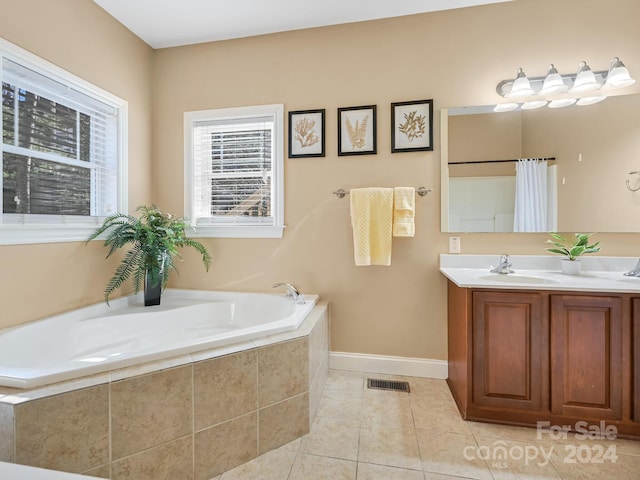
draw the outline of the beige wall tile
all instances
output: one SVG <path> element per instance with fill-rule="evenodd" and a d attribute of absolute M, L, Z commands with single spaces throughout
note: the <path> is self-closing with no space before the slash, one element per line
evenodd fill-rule
<path fill-rule="evenodd" d="M 259 411 L 259 453 L 261 454 L 285 444 L 309 432 L 309 399 L 308 392 L 304 394 L 288 399 L 268 407 L 264 408 Z"/>
<path fill-rule="evenodd" d="M 108 434 L 109 424 L 108 385 L 102 385 L 20 404 L 15 407 L 16 455 L 15 462 L 21 464 L 78 473 L 109 462 L 109 441 Z"/>
<path fill-rule="evenodd" d="M 195 480 L 207 480 L 254 458 L 258 455 L 257 450 L 257 413 L 252 413 L 195 433 L 194 445 L 195 453 Z"/>
<path fill-rule="evenodd" d="M 112 468 L 112 480 L 159 480 L 163 479 L 172 480 L 192 479 L 193 475 L 193 448 L 192 435 L 184 437 L 123 459 L 113 463 Z"/>
<path fill-rule="evenodd" d="M 107 464 L 100 467 L 92 469 L 88 471 L 81 473 L 87 476 L 99 478 L 110 479 L 111 477 L 111 468 L 109 464 Z"/>
<path fill-rule="evenodd" d="M 328 377 L 329 365 L 328 351 L 327 354 L 310 386 L 309 397 L 309 414 L 310 424 L 312 423 L 318 411 Z"/>
<path fill-rule="evenodd" d="M 0 461 L 9 462 L 13 462 L 14 450 L 14 406 L 0 403 Z"/>
<path fill-rule="evenodd" d="M 267 406 L 284 399 L 307 391 L 309 386 L 308 361 L 308 337 L 296 340 L 277 344 L 258 349 L 259 407 Z"/>
<path fill-rule="evenodd" d="M 318 319 L 314 327 L 309 336 L 309 377 L 312 381 L 316 375 L 325 357 L 328 353 L 328 324 L 327 311 L 325 309 Z"/>
<path fill-rule="evenodd" d="M 167 442 L 192 432 L 192 366 L 185 366 L 116 382 L 111 385 L 112 457 L 115 460 Z"/>
<path fill-rule="evenodd" d="M 257 353 L 254 349 L 250 351 L 226 356 L 194 364 L 194 419 L 195 429 L 199 430 L 248 413 L 257 409 Z"/>

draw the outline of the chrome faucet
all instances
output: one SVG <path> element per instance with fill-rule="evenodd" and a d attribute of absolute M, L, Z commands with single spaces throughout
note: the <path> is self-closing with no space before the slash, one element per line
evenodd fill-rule
<path fill-rule="evenodd" d="M 510 260 L 510 256 L 506 254 L 501 254 L 499 265 L 489 271 L 493 273 L 505 274 L 514 273 L 514 270 L 511 269 L 512 265 Z"/>
<path fill-rule="evenodd" d="M 627 272 L 626 272 L 622 275 L 629 276 L 640 277 L 640 259 L 639 259 L 636 265 L 631 271 Z"/>
<path fill-rule="evenodd" d="M 291 284 L 287 283 L 276 283 L 272 285 L 272 288 L 283 287 L 287 288 L 287 298 L 291 298 L 295 303 L 301 304 L 305 303 L 304 297 L 299 291 L 296 287 Z"/>

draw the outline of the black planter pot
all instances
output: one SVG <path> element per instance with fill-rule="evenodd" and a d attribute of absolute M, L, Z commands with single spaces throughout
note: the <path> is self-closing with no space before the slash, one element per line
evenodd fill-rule
<path fill-rule="evenodd" d="M 151 273 L 147 270 L 145 277 L 144 300 L 144 305 L 147 306 L 160 305 L 161 299 L 161 282 L 162 284 L 161 276 L 158 276 L 156 283 L 152 285 Z"/>

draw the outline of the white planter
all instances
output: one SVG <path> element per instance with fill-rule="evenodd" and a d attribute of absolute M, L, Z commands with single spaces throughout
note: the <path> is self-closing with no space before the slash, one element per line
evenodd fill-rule
<path fill-rule="evenodd" d="M 563 274 L 572 275 L 580 275 L 581 269 L 581 264 L 580 260 L 575 260 L 561 259 L 561 270 Z"/>

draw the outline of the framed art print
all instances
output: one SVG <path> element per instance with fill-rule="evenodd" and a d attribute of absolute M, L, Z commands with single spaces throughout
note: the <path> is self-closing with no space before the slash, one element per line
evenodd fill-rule
<path fill-rule="evenodd" d="M 376 154 L 376 105 L 370 105 L 368 106 L 348 107 L 338 108 L 338 156 L 354 155 Z"/>
<path fill-rule="evenodd" d="M 392 153 L 400 152 L 419 151 L 429 151 L 433 150 L 433 99 L 415 101 L 391 103 L 391 149 Z"/>
<path fill-rule="evenodd" d="M 288 115 L 289 124 L 288 127 L 289 132 L 288 153 L 288 158 L 319 157 L 325 157 L 325 109 L 290 111 Z"/>

